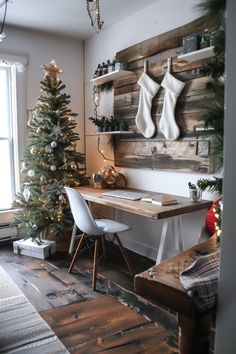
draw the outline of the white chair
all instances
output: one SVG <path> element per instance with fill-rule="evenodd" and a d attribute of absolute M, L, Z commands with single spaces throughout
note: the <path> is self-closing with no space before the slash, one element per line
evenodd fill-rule
<path fill-rule="evenodd" d="M 95 239 L 94 255 L 93 260 L 93 281 L 92 286 L 93 290 L 96 290 L 97 266 L 99 249 L 102 242 L 103 251 L 105 251 L 105 236 L 108 234 L 113 234 L 115 239 L 117 242 L 122 255 L 130 273 L 133 277 L 133 272 L 129 258 L 117 234 L 117 233 L 126 231 L 130 229 L 130 227 L 122 223 L 113 220 L 107 219 L 94 219 L 88 205 L 80 193 L 76 190 L 72 188 L 66 187 L 65 188 L 68 197 L 72 213 L 75 223 L 82 233 L 81 237 L 70 265 L 68 271 L 71 272 L 73 268 L 75 262 L 85 241 L 85 237 L 91 238 Z"/>

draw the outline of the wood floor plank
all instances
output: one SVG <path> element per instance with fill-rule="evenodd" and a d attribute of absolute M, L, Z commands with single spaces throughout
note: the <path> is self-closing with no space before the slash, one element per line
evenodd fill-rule
<path fill-rule="evenodd" d="M 121 304 L 115 299 L 110 296 L 101 296 L 94 300 L 88 300 L 79 304 L 74 304 L 57 310 L 56 312 L 52 310 L 46 312 L 46 317 L 44 313 L 41 313 L 42 317 L 46 320 L 58 336 L 68 348 L 80 343 L 88 342 L 98 337 L 103 336 L 114 331 L 120 331 L 135 327 L 139 325 L 142 325 L 148 322 L 146 318 L 133 311 L 127 307 Z"/>
<path fill-rule="evenodd" d="M 92 291 L 91 284 L 91 271 L 92 263 L 90 255 L 84 254 L 76 264 L 72 274 L 68 274 L 68 268 L 71 258 L 67 252 L 59 252 L 49 259 L 44 260 L 12 254 L 12 244 L 2 245 L 0 263 L 14 281 L 38 311 L 41 311 L 51 328 L 60 334 L 66 342 L 68 350 L 74 354 L 91 354 L 95 353 L 114 354 L 173 354 L 174 352 L 164 341 L 166 337 L 166 333 L 136 312 L 121 304 L 118 300 L 104 294 L 110 293 L 119 297 L 152 318 L 154 322 L 159 321 L 171 331 L 175 326 L 175 321 L 170 325 L 163 318 L 163 313 L 160 313 L 160 309 L 139 299 L 133 292 L 133 280 L 127 272 L 126 266 L 116 247 L 110 242 L 107 246 L 109 250 L 106 260 L 101 259 L 98 269 L 99 273 L 97 291 Z M 153 262 L 130 252 L 130 256 L 136 274 L 152 266 Z M 53 352 L 51 348 L 42 352 L 49 353 Z M 175 339 L 171 338 L 171 343 L 176 344 Z"/>
<path fill-rule="evenodd" d="M 89 353 L 99 353 L 103 352 L 110 353 L 147 353 L 147 350 L 151 350 L 152 348 L 156 348 L 161 345 L 165 341 L 168 336 L 166 332 L 159 327 L 149 323 L 144 325 L 133 328 L 126 331 L 116 332 L 109 334 L 103 337 L 96 338 L 96 339 L 87 343 L 70 348 L 70 352 L 74 354 L 78 353 L 82 354 Z"/>
<path fill-rule="evenodd" d="M 30 259 L 30 257 L 21 257 L 21 262 L 17 264 L 17 259 L 13 262 L 8 263 L 3 265 L 19 288 L 23 291 L 27 298 L 33 299 L 31 302 L 38 311 L 42 311 L 47 309 L 65 305 L 83 300 L 79 293 L 70 286 L 61 281 L 60 279 L 40 266 L 39 261 Z M 68 270 L 61 270 L 60 273 L 64 273 L 64 278 L 65 278 Z M 29 258 L 29 260 L 23 260 L 22 258 Z M 17 271 L 13 271 L 17 267 Z"/>
<path fill-rule="evenodd" d="M 112 354 L 161 353 L 170 354 L 175 352 L 164 342 L 169 336 L 166 331 L 153 324 L 146 318 L 128 307 L 123 305 L 116 299 L 108 295 L 104 295 L 92 300 L 87 300 L 78 304 L 73 304 L 59 308 L 46 311 L 39 313 L 54 331 L 58 337 L 71 353 L 85 354 L 102 353 Z"/>

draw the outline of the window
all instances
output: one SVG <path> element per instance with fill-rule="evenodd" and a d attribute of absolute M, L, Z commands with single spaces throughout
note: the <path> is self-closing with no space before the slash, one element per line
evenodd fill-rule
<path fill-rule="evenodd" d="M 14 65 L 0 65 L 0 141 L 0 164 L 1 168 L 0 179 L 0 209 L 9 209 L 14 198 L 18 183 L 18 174 L 16 170 L 18 163 L 17 155 L 18 157 L 17 148 L 18 144 L 16 131 L 17 131 L 16 113 L 15 106 L 15 69 Z"/>
<path fill-rule="evenodd" d="M 22 57 L 20 61 L 18 56 L 17 60 L 11 55 L 5 55 L 0 53 L 0 167 L 0 210 L 5 210 L 10 209 L 16 194 L 19 190 L 19 162 L 22 151 L 25 135 L 26 125 L 24 116 L 26 116 L 25 91 L 25 78 L 24 67 L 26 63 L 26 58 Z M 16 87 L 20 87 L 19 91 Z"/>

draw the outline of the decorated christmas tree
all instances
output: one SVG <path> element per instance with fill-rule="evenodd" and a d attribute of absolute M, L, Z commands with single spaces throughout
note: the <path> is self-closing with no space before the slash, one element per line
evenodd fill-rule
<path fill-rule="evenodd" d="M 13 225 L 18 227 L 22 235 L 26 238 L 30 237 L 38 242 L 42 237 L 46 238 L 50 235 L 61 236 L 68 227 L 72 225 L 72 217 L 67 197 L 63 190 L 64 185 L 77 186 L 88 183 L 85 174 L 85 159 L 84 154 L 76 151 L 76 143 L 79 139 L 79 134 L 74 131 L 76 125 L 75 118 L 77 114 L 73 113 L 68 106 L 70 103 L 70 96 L 62 92 L 65 86 L 59 78 L 62 71 L 57 66 L 54 60 L 47 65 L 42 66 L 45 75 L 41 83 L 41 88 L 42 94 L 37 100 L 36 105 L 32 111 L 32 117 L 28 123 L 29 130 L 24 153 L 24 158 L 21 171 L 23 175 L 22 192 L 17 194 L 16 199 L 13 205 L 15 209 Z"/>

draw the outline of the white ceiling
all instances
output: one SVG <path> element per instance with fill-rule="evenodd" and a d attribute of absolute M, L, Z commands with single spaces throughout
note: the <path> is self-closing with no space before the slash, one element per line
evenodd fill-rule
<path fill-rule="evenodd" d="M 11 0 L 8 4 L 8 8 L 6 20 L 6 25 L 11 25 L 38 30 L 76 37 L 81 39 L 85 39 L 94 34 L 95 30 L 91 26 L 89 18 L 87 14 L 86 5 L 86 0 Z M 132 14 L 153 3 L 158 0 L 100 0 L 100 4 L 101 18 L 104 22 L 103 29 L 104 29 Z M 3 6 L 0 10 L 0 23 L 2 22 L 3 10 Z"/>

